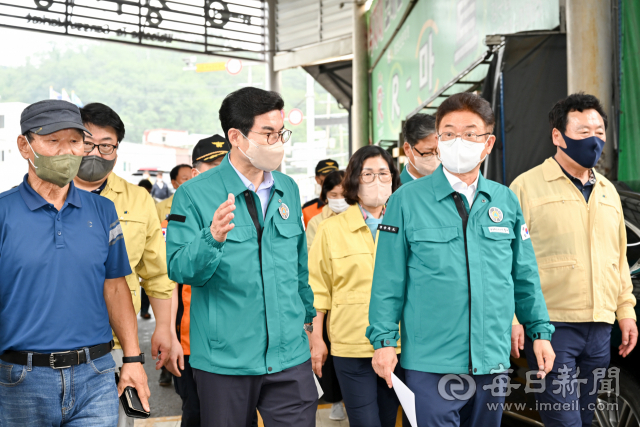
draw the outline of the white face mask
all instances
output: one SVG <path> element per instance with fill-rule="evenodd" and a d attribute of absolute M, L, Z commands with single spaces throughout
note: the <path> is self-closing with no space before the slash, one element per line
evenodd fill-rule
<path fill-rule="evenodd" d="M 320 184 L 316 183 L 314 189 L 314 193 L 317 197 L 318 196 L 320 195 L 322 190 L 322 186 Z"/>
<path fill-rule="evenodd" d="M 327 201 L 328 201 L 328 205 L 331 210 L 337 214 L 341 213 L 345 211 L 349 208 L 350 205 L 348 204 L 344 198 L 336 199 L 332 199 L 328 198 Z"/>
<path fill-rule="evenodd" d="M 360 183 L 359 186 L 358 196 L 363 205 L 370 207 L 378 207 L 384 205 L 392 194 L 392 182 L 383 183 L 376 177 L 372 183 Z"/>
<path fill-rule="evenodd" d="M 271 172 L 278 168 L 284 157 L 284 146 L 281 140 L 279 140 L 275 143 L 271 145 L 259 145 L 241 133 L 245 139 L 249 141 L 250 145 L 246 153 L 238 146 L 238 148 L 250 161 L 253 166 L 266 172 Z"/>
<path fill-rule="evenodd" d="M 473 142 L 457 137 L 453 140 L 449 141 L 439 141 L 438 145 L 440 154 L 440 159 L 444 168 L 453 173 L 466 173 L 474 169 L 480 162 L 484 160 L 481 155 L 486 146 L 486 143 Z"/>
<path fill-rule="evenodd" d="M 437 155 L 433 155 L 426 158 L 413 153 L 415 163 L 411 161 L 410 157 L 407 155 L 407 159 L 417 172 L 424 176 L 431 175 L 437 168 L 440 164 L 440 160 L 438 159 Z"/>

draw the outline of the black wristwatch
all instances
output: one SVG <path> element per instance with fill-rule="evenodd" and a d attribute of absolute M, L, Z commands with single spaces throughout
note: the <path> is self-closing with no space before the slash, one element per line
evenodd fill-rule
<path fill-rule="evenodd" d="M 304 330 L 310 333 L 314 332 L 313 331 L 313 324 L 311 323 L 307 324 L 304 324 Z"/>
<path fill-rule="evenodd" d="M 129 357 L 123 357 L 122 360 L 123 364 L 126 363 L 139 363 L 144 364 L 145 360 L 144 353 L 140 353 L 140 355 L 139 356 Z"/>

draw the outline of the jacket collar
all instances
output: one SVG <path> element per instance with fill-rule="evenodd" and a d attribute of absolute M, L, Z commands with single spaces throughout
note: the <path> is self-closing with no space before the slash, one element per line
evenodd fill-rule
<path fill-rule="evenodd" d="M 550 158 L 546 159 L 542 165 L 543 175 L 544 179 L 549 182 L 565 177 L 565 175 L 560 166 L 551 156 Z"/>
<path fill-rule="evenodd" d="M 491 186 L 489 181 L 485 178 L 484 177 L 481 171 L 479 173 L 478 186 L 476 192 L 476 194 L 480 193 L 484 194 L 491 202 L 492 196 L 492 192 L 490 188 Z"/>
<path fill-rule="evenodd" d="M 229 161 L 229 153 L 227 153 L 221 163 L 216 169 L 218 169 L 219 173 L 223 180 L 225 188 L 228 193 L 232 193 L 236 197 L 237 197 L 248 189 L 247 188 L 238 175 Z M 273 191 L 277 191 L 280 195 L 284 195 L 284 192 L 282 188 L 279 184 L 279 180 L 277 178 L 276 173 L 272 172 L 274 182 L 273 187 Z M 215 174 L 209 177 L 213 178 Z"/>
<path fill-rule="evenodd" d="M 19 188 L 20 193 L 25 203 L 30 210 L 34 211 L 44 206 L 50 204 L 45 199 L 32 188 L 28 182 L 28 174 L 25 174 L 23 181 Z M 82 207 L 80 195 L 72 180 L 69 185 L 67 196 L 65 200 L 65 205 L 68 204 L 78 208 Z"/>
<path fill-rule="evenodd" d="M 343 214 L 346 220 L 350 231 L 354 232 L 362 228 L 366 228 L 368 227 L 365 222 L 359 207 L 357 203 L 350 206 Z"/>
<path fill-rule="evenodd" d="M 117 176 L 114 172 L 111 172 L 107 178 L 106 185 L 103 191 L 102 191 L 101 195 L 106 194 L 111 190 L 117 193 L 121 193 L 125 191 L 125 181 L 121 178 Z"/>
<path fill-rule="evenodd" d="M 444 173 L 442 164 L 433 172 L 431 181 L 433 186 L 435 196 L 437 201 L 440 201 L 455 192 Z M 478 183 L 476 193 L 482 193 L 491 201 L 492 196 L 491 193 L 490 184 L 486 178 L 485 179 L 480 171 L 479 174 Z"/>
<path fill-rule="evenodd" d="M 560 166 L 556 160 L 552 156 L 546 160 L 542 165 L 543 176 L 546 181 L 549 182 L 564 178 L 573 185 Z M 597 171 L 593 170 L 594 174 L 596 178 L 596 182 L 603 186 L 606 186 L 602 176 Z"/>
<path fill-rule="evenodd" d="M 323 220 L 336 215 L 336 213 L 330 209 L 328 205 L 324 205 L 322 208 L 320 215 Z"/>

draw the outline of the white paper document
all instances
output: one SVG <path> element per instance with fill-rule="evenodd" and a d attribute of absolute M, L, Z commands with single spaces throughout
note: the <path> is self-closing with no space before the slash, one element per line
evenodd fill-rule
<path fill-rule="evenodd" d="M 412 427 L 418 427 L 416 415 L 415 402 L 415 395 L 396 375 L 392 373 L 392 380 L 393 388 L 398 397 L 403 410 Z"/>
<path fill-rule="evenodd" d="M 324 393 L 320 384 L 315 374 L 315 372 L 313 375 L 315 383 L 318 393 L 318 399 L 320 399 L 323 395 Z"/>

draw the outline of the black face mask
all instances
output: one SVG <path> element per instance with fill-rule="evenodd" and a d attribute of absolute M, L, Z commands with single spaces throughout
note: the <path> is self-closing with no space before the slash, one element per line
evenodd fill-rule
<path fill-rule="evenodd" d="M 100 180 L 107 176 L 113 169 L 116 159 L 111 160 L 107 160 L 99 156 L 93 155 L 83 157 L 77 176 L 81 179 L 88 182 L 95 182 Z"/>
<path fill-rule="evenodd" d="M 597 163 L 602 153 L 605 141 L 596 136 L 576 140 L 569 137 L 562 133 L 563 138 L 566 144 L 567 148 L 560 147 L 568 156 L 581 166 L 588 169 L 593 168 Z"/>

